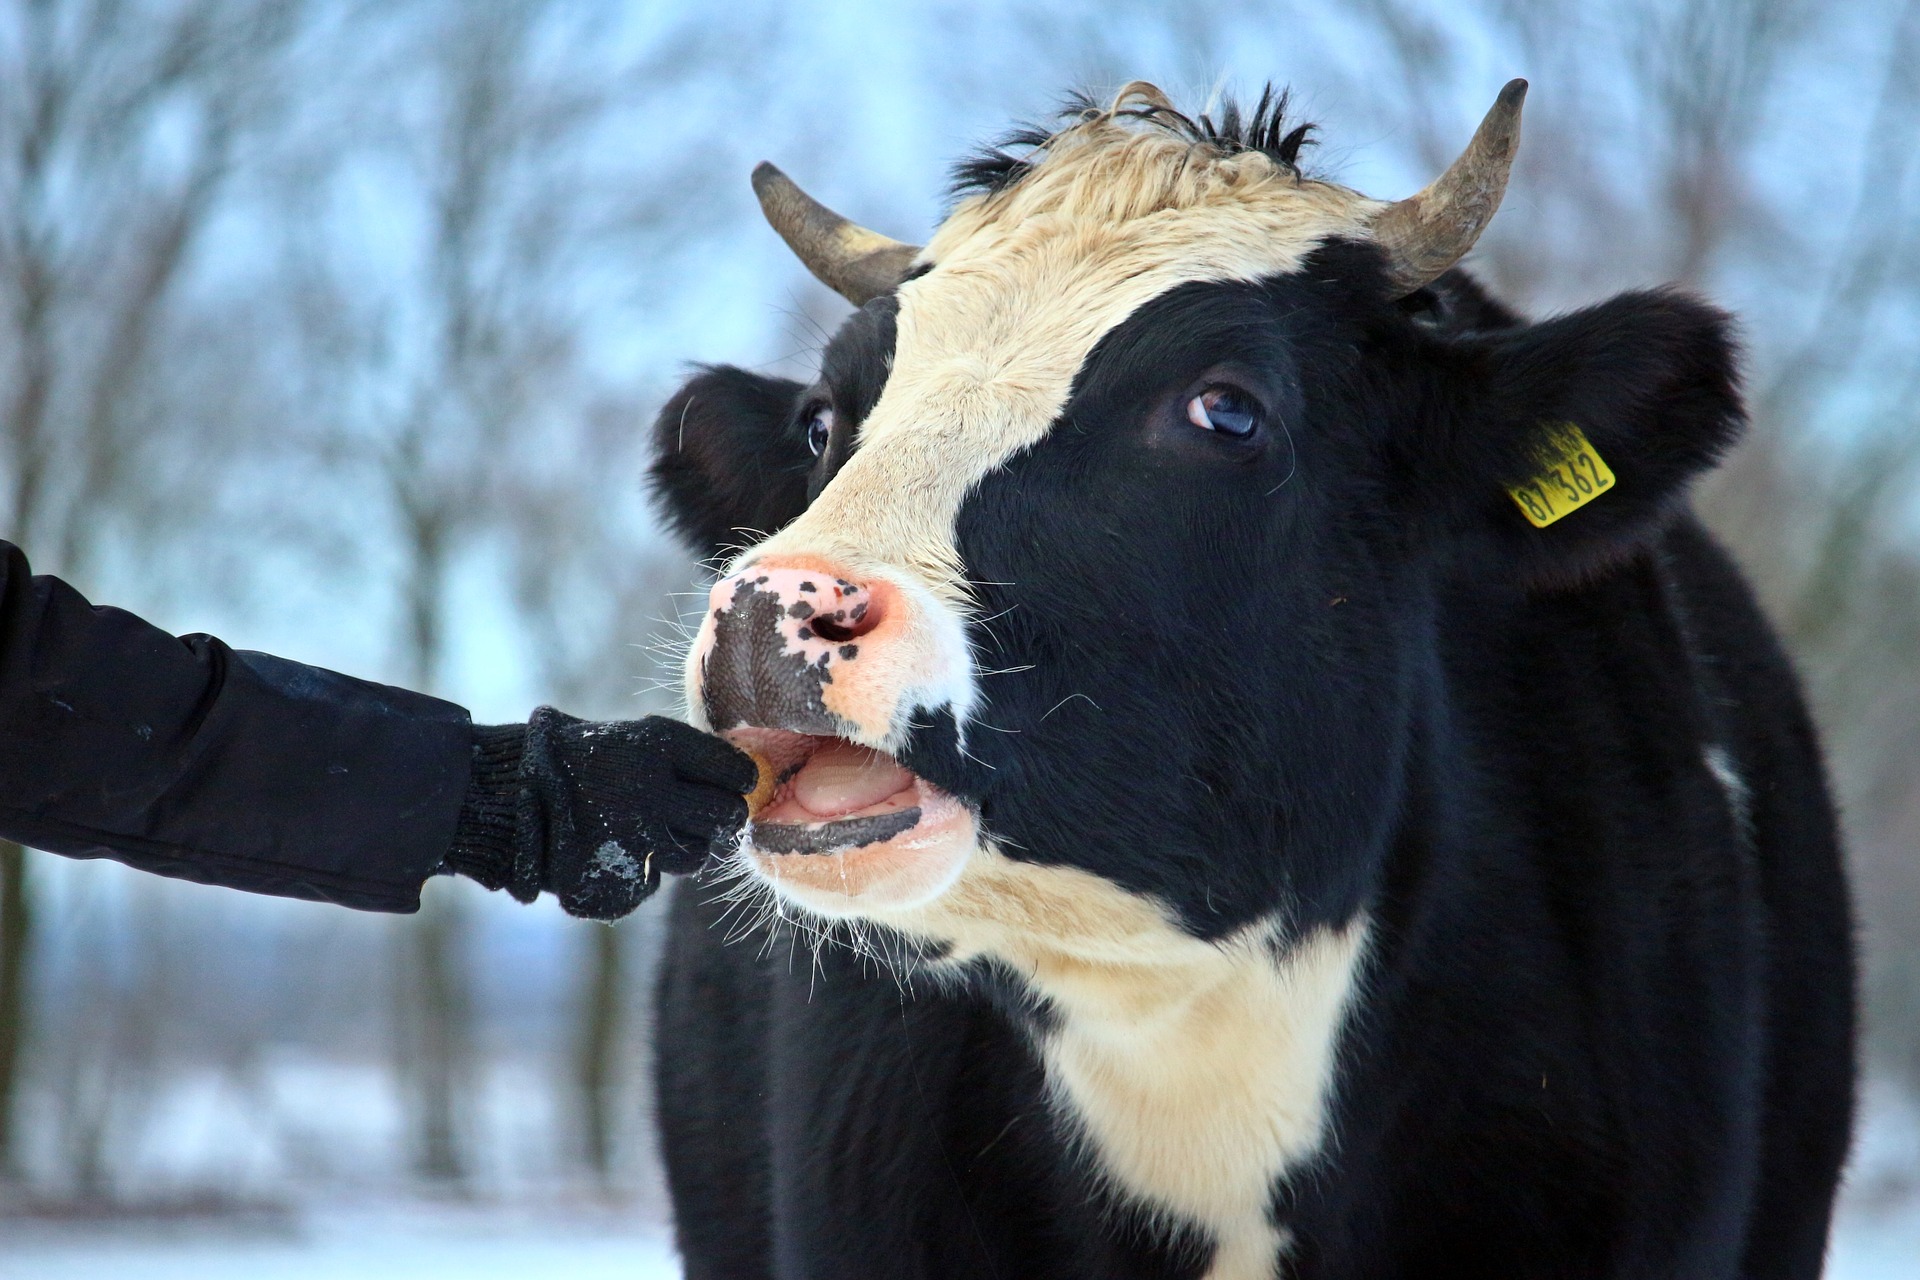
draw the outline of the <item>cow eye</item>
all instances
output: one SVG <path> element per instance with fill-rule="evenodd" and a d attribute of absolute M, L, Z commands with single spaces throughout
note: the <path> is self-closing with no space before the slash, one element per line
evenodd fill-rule
<path fill-rule="evenodd" d="M 1263 416 L 1261 406 L 1248 394 L 1231 386 L 1212 386 L 1192 397 L 1186 405 L 1187 418 L 1193 425 L 1237 439 L 1247 439 L 1255 433 Z"/>
<path fill-rule="evenodd" d="M 807 410 L 806 440 L 812 456 L 818 457 L 823 454 L 827 446 L 834 423 L 834 414 L 830 405 L 818 402 Z"/>

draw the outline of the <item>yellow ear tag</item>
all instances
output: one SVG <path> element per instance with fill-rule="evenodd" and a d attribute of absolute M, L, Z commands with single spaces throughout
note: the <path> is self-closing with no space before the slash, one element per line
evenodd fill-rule
<path fill-rule="evenodd" d="M 1542 529 L 1613 488 L 1616 478 L 1578 426 L 1568 421 L 1549 425 L 1548 437 L 1540 452 L 1544 470 L 1525 485 L 1507 490 L 1532 525 Z"/>

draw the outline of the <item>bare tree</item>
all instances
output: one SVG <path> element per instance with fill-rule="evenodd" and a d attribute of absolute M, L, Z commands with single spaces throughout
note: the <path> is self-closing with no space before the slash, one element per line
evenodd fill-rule
<path fill-rule="evenodd" d="M 402 675 L 417 688 L 447 692 L 456 573 L 465 565 L 545 557 L 537 571 L 559 581 L 584 562 L 615 578 L 598 596 L 620 599 L 645 553 L 626 542 L 624 558 L 610 555 L 605 455 L 585 444 L 585 423 L 604 378 L 589 350 L 582 292 L 607 257 L 658 256 L 650 275 L 673 260 L 669 237 L 689 231 L 701 204 L 673 187 L 686 153 L 666 157 L 634 138 L 632 163 L 608 162 L 618 122 L 640 118 L 655 94 L 698 64 L 699 46 L 671 32 L 634 59 L 595 66 L 587 51 L 606 37 L 607 15 L 554 3 L 398 6 L 383 16 L 388 39 L 352 80 L 362 108 L 344 112 L 351 145 L 330 133 L 324 165 L 299 173 L 289 192 L 305 206 L 315 190 L 375 171 L 417 234 L 389 259 L 367 261 L 332 236 L 354 227 L 347 217 L 291 222 L 307 363 L 316 393 L 320 453 L 363 475 L 383 517 L 365 532 L 392 564 Z M 466 976 L 464 886 L 429 884 L 420 918 L 404 922 L 397 942 L 396 1007 L 416 1169 L 433 1179 L 458 1184 L 472 1166 L 462 1107 L 474 1088 L 473 994 Z M 607 669 L 605 647 L 568 641 L 593 625 L 546 614 L 531 617 L 542 675 L 561 693 L 588 688 L 570 672 Z M 609 991 L 618 984 L 617 934 L 601 947 L 592 982 Z M 535 583 L 509 600 L 553 602 L 555 593 Z M 586 605 L 604 628 L 624 612 Z M 556 520 L 580 537 L 565 541 L 546 535 Z"/>
<path fill-rule="evenodd" d="M 324 335 L 328 354 L 351 353 L 351 364 L 329 366 L 378 409 L 348 426 L 343 449 L 360 457 L 391 521 L 404 678 L 416 689 L 444 690 L 451 574 L 460 557 L 489 532 L 501 474 L 514 455 L 511 431 L 533 414 L 531 398 L 565 337 L 542 326 L 540 314 L 517 308 L 551 243 L 521 220 L 526 167 L 571 124 L 576 104 L 527 101 L 535 9 L 494 5 L 475 12 L 415 13 L 405 56 L 422 58 L 429 117 L 414 131 L 392 139 L 392 156 L 417 185 L 422 228 L 414 260 L 399 273 L 405 294 L 373 298 L 377 311 L 347 301 L 369 281 L 330 279 L 324 305 L 361 330 L 343 343 L 341 330 Z M 467 1109 L 474 1090 L 473 996 L 467 972 L 465 912 L 456 886 L 430 884 L 419 919 L 406 921 L 396 940 L 395 1012 L 416 1169 L 427 1178 L 459 1184 L 470 1171 Z"/>
<path fill-rule="evenodd" d="M 83 577 L 115 516 L 157 505 L 139 494 L 143 458 L 165 447 L 158 425 L 139 412 L 155 373 L 158 344 L 183 271 L 247 137 L 270 113 L 276 83 L 268 68 L 287 46 L 298 17 L 294 0 L 250 4 L 211 0 L 134 5 L 115 0 L 17 0 L 0 13 L 0 311 L 0 475 L 5 475 L 5 531 L 33 551 L 43 567 Z M 13 1106 L 28 1029 L 33 915 L 27 861 L 18 846 L 0 844 L 0 1171 L 14 1164 Z M 181 495 L 175 509 L 192 506 L 194 495 Z"/>
<path fill-rule="evenodd" d="M 572 464 L 542 476 L 521 475 L 510 489 L 506 510 L 512 520 L 515 596 L 542 682 L 559 705 L 587 716 L 622 718 L 678 710 L 676 641 L 683 638 L 671 606 L 674 591 L 688 584 L 690 565 L 643 515 L 639 481 L 643 461 L 645 408 L 636 396 L 620 396 L 604 402 L 576 421 Z M 580 929 L 584 956 L 575 1008 L 568 1077 L 578 1152 L 603 1189 L 615 1190 L 622 1170 L 621 1152 L 644 1117 L 633 1096 L 643 1080 L 635 1050 L 647 1037 L 635 1018 L 634 986 L 644 975 L 647 934 L 661 924 L 655 913 L 644 911 L 614 925 Z"/>

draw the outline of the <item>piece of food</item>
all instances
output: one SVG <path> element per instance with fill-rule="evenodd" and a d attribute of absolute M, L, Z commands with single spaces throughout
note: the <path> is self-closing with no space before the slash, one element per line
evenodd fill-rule
<path fill-rule="evenodd" d="M 778 786 L 776 771 L 770 761 L 755 751 L 747 751 L 758 771 L 755 787 L 745 796 L 750 819 L 758 814 L 773 798 Z"/>

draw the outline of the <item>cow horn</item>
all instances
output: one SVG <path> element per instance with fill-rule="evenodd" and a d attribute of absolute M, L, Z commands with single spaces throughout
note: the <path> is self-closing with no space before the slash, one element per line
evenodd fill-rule
<path fill-rule="evenodd" d="M 753 171 L 752 184 L 768 221 L 816 278 L 857 306 L 894 290 L 905 276 L 921 248 L 890 239 L 847 220 L 811 198 L 774 165 L 763 161 Z"/>
<path fill-rule="evenodd" d="M 1437 179 L 1420 192 L 1387 207 L 1371 224 L 1375 238 L 1385 251 L 1396 296 L 1408 294 L 1437 278 L 1470 250 L 1499 207 L 1519 141 L 1522 105 L 1529 85 L 1523 78 L 1507 82 L 1461 156 Z"/>

